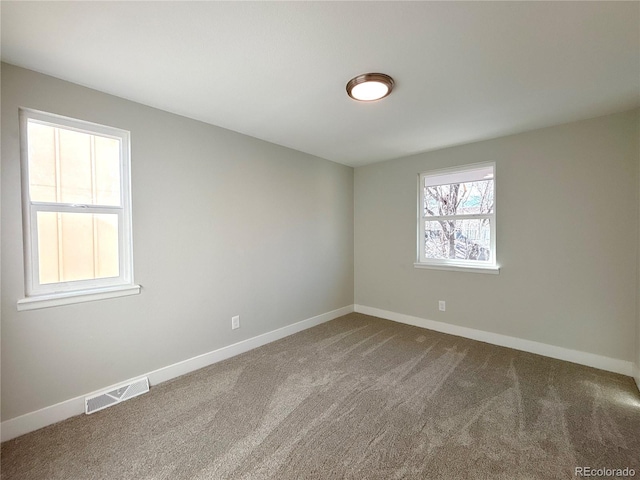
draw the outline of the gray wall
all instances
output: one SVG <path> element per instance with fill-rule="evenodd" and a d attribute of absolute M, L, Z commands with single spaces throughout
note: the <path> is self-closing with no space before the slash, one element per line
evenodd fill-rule
<path fill-rule="evenodd" d="M 353 303 L 353 169 L 298 152 L 9 65 L 2 64 L 2 259 L 2 421 L 221 347 Z M 132 163 L 135 281 L 143 286 L 141 295 L 18 313 L 15 302 L 24 296 L 18 125 L 18 106 L 37 109 L 130 130 L 132 137 Z M 241 329 L 231 331 L 231 315 L 241 315 Z"/>
<path fill-rule="evenodd" d="M 636 343 L 635 366 L 635 379 L 638 387 L 640 390 L 640 229 L 639 227 L 638 246 L 638 272 L 637 287 L 638 300 L 636 334 Z M 638 190 L 638 200 L 640 203 L 640 179 L 639 177 Z M 639 124 L 637 133 L 639 142 L 640 144 L 640 124 Z M 640 151 L 638 157 L 638 167 L 640 172 Z M 639 209 L 639 215 L 640 213 L 640 207 Z"/>
<path fill-rule="evenodd" d="M 630 361 L 634 358 L 636 316 L 638 228 L 638 110 L 413 156 L 355 169 L 355 302 L 362 305 Z M 415 269 L 417 174 L 427 170 L 486 161 L 496 161 L 497 193 L 497 239 L 499 275 L 420 269 Z M 438 312 L 438 300 L 447 300 L 447 312 Z"/>

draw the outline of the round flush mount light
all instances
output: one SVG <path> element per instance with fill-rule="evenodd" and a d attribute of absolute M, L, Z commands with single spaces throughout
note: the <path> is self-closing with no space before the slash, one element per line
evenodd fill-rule
<path fill-rule="evenodd" d="M 388 75 L 380 73 L 367 73 L 355 77 L 347 83 L 346 88 L 348 95 L 353 99 L 359 101 L 368 102 L 382 99 L 390 94 L 394 85 L 394 80 Z"/>

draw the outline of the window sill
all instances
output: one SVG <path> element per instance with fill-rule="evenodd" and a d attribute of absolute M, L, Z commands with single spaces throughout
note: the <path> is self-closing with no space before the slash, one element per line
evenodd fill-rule
<path fill-rule="evenodd" d="M 500 266 L 469 266 L 445 265 L 441 265 L 421 263 L 414 263 L 415 268 L 453 271 L 473 273 L 496 274 L 500 274 Z"/>
<path fill-rule="evenodd" d="M 57 306 L 93 301 L 126 296 L 139 294 L 141 289 L 140 285 L 121 285 L 121 286 L 97 288 L 89 290 L 68 292 L 33 296 L 18 300 L 17 307 L 17 311 L 31 310 Z"/>

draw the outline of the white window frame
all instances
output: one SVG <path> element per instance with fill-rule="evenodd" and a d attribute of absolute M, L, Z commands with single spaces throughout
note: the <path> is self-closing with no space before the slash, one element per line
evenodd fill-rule
<path fill-rule="evenodd" d="M 485 162 L 429 171 L 418 174 L 417 234 L 417 243 L 416 260 L 413 267 L 445 270 L 462 271 L 478 273 L 499 273 L 500 268 L 497 263 L 496 248 L 496 166 L 494 162 Z M 441 216 L 430 216 L 424 214 L 424 190 L 425 178 L 443 175 L 460 174 L 487 167 L 491 167 L 493 171 L 494 205 L 492 214 L 472 214 Z M 451 259 L 440 259 L 426 258 L 424 250 L 425 226 L 425 220 L 452 220 L 479 219 L 488 218 L 490 222 L 490 261 Z"/>
<path fill-rule="evenodd" d="M 25 298 L 18 301 L 18 310 L 27 310 L 136 294 L 140 292 L 140 286 L 133 283 L 133 251 L 131 201 L 130 156 L 130 133 L 125 130 L 26 108 L 21 108 L 19 113 L 20 121 L 22 192 L 23 227 L 25 273 Z M 120 184 L 121 206 L 116 206 L 75 204 L 51 202 L 31 202 L 29 174 L 28 125 L 29 121 L 41 124 L 116 139 L 120 141 Z M 117 214 L 118 220 L 119 276 L 115 277 L 41 284 L 39 278 L 39 263 L 37 217 L 37 212 Z"/>

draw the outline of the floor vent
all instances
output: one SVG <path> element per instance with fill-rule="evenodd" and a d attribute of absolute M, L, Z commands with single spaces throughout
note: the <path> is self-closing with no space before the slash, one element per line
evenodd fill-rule
<path fill-rule="evenodd" d="M 122 385 L 93 395 L 85 398 L 85 413 L 90 414 L 119 403 L 134 397 L 149 392 L 149 386 L 148 378 L 144 377 L 131 383 Z"/>

